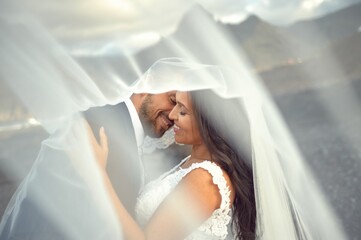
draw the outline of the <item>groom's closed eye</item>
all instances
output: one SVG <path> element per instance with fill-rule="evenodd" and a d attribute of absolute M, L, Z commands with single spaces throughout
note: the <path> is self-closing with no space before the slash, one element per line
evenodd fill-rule
<path fill-rule="evenodd" d="M 170 97 L 169 99 L 172 105 L 176 105 L 176 101 L 175 97 Z"/>

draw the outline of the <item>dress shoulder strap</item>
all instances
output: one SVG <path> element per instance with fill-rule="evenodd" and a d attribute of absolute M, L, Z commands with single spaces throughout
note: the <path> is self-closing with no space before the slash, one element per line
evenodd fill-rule
<path fill-rule="evenodd" d="M 168 171 L 162 174 L 158 179 L 163 179 L 167 176 L 175 172 L 176 172 L 176 170 L 180 168 L 180 167 L 184 162 L 190 158 L 190 155 L 188 155 L 188 156 L 181 160 L 178 164 Z"/>
<path fill-rule="evenodd" d="M 226 180 L 220 167 L 214 163 L 210 161 L 206 160 L 201 162 L 194 163 L 183 171 L 182 178 L 195 169 L 201 168 L 206 170 L 212 175 L 213 183 L 218 186 L 222 199 L 220 207 L 221 210 L 226 210 L 230 209 L 230 192 L 229 187 Z"/>

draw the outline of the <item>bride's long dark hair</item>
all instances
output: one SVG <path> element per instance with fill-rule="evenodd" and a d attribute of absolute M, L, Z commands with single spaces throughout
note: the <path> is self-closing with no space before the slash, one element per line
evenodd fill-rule
<path fill-rule="evenodd" d="M 192 103 L 195 116 L 202 138 L 211 154 L 212 160 L 228 173 L 235 190 L 235 198 L 233 206 L 233 225 L 237 239 L 248 240 L 255 239 L 255 233 L 256 211 L 251 158 L 251 148 L 249 128 L 249 124 L 243 108 L 238 99 L 223 99 L 210 90 L 191 91 L 189 96 Z"/>

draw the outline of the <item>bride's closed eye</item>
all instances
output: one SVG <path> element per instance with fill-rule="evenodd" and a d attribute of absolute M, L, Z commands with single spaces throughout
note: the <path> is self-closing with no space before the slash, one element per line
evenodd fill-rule
<path fill-rule="evenodd" d="M 188 110 L 181 102 L 177 101 L 175 108 L 176 107 L 179 109 L 178 112 L 181 116 L 184 116 L 188 114 Z"/>
<path fill-rule="evenodd" d="M 178 102 L 177 101 L 176 107 L 179 109 L 178 112 L 181 116 L 185 116 L 187 113 L 187 112 L 183 105 Z"/>
<path fill-rule="evenodd" d="M 188 113 L 181 111 L 178 113 L 182 116 L 186 115 Z"/>

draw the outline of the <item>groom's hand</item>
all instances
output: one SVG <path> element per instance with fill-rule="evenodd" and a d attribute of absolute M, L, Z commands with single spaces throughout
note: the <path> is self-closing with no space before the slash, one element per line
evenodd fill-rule
<path fill-rule="evenodd" d="M 107 137 L 105 133 L 104 127 L 99 128 L 99 143 L 98 143 L 94 134 L 89 124 L 86 121 L 86 125 L 88 132 L 90 143 L 93 149 L 95 158 L 102 169 L 105 169 L 107 163 L 108 151 L 109 153 L 108 145 L 108 141 Z"/>

